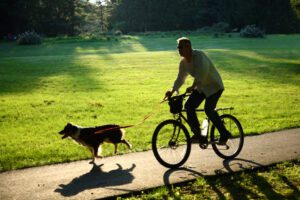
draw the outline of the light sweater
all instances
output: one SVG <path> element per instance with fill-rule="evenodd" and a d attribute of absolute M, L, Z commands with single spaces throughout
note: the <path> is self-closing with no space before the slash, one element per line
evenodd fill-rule
<path fill-rule="evenodd" d="M 192 50 L 192 58 L 190 64 L 186 59 L 182 59 L 179 65 L 179 72 L 176 80 L 173 85 L 173 90 L 178 91 L 185 81 L 188 75 L 194 76 L 194 81 L 193 85 L 196 87 L 194 89 L 198 90 L 200 93 L 204 93 L 206 97 L 208 97 L 214 94 L 220 90 L 224 90 L 224 86 L 221 77 L 218 72 L 214 65 L 208 57 L 202 51 L 198 50 Z"/>

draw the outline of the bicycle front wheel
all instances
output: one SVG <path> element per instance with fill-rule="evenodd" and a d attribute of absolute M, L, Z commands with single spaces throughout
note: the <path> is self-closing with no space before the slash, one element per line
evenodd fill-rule
<path fill-rule="evenodd" d="M 155 157 L 160 164 L 168 168 L 177 168 L 184 164 L 187 160 L 190 154 L 191 150 L 191 143 L 189 134 L 187 130 L 184 125 L 179 122 L 175 120 L 166 120 L 159 124 L 156 128 L 153 135 L 152 140 L 152 149 Z"/>
<path fill-rule="evenodd" d="M 236 157 L 241 151 L 243 146 L 244 140 L 244 135 L 242 127 L 239 121 L 233 116 L 228 114 L 225 114 L 221 116 L 220 117 L 225 126 L 227 130 L 231 133 L 232 137 L 228 139 L 227 144 L 225 145 L 217 145 L 219 144 L 213 142 L 217 141 L 220 137 L 220 134 L 218 130 L 213 126 L 212 125 L 211 132 L 211 137 L 212 145 L 213 149 L 218 156 L 225 159 L 231 159 Z"/>

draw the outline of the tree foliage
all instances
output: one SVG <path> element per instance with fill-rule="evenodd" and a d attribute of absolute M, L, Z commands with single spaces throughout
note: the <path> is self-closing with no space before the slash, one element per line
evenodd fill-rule
<path fill-rule="evenodd" d="M 10 33 L 17 34 L 30 30 L 34 30 L 40 33 L 48 36 L 65 35 L 75 35 L 86 32 L 94 32 L 98 33 L 119 30 L 126 33 L 131 32 L 156 31 L 183 30 L 195 30 L 223 22 L 229 25 L 229 29 L 237 29 L 239 30 L 248 25 L 254 24 L 269 33 L 293 33 L 300 32 L 300 0 L 98 0 L 96 4 L 92 4 L 87 0 L 2 0 L 0 3 L 1 24 L 0 29 L 0 36 Z"/>
<path fill-rule="evenodd" d="M 84 10 L 88 3 L 87 1 L 77 0 L 25 0 L 27 1 L 19 0 L 4 0 L 0 2 L 1 21 L 4 26 L 1 26 L 1 36 L 4 33 L 9 33 L 18 34 L 28 30 L 34 30 L 49 36 L 54 36 L 62 34 L 69 35 L 74 35 L 76 32 L 76 27 L 80 26 L 80 25 L 84 19 L 87 10 Z"/>
<path fill-rule="evenodd" d="M 211 26 L 219 22 L 225 22 L 229 24 L 231 28 L 241 29 L 247 25 L 255 24 L 270 33 L 290 33 L 299 32 L 299 17 L 297 20 L 295 13 L 299 12 L 300 5 L 299 0 L 240 0 L 119 0 L 116 9 L 113 13 L 114 17 L 112 21 L 121 29 L 126 32 L 133 31 L 150 31 L 173 30 L 184 29 L 195 30 L 207 26 Z"/>

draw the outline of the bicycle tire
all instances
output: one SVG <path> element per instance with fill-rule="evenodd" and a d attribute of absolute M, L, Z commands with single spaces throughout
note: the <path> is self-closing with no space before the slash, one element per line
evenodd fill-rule
<path fill-rule="evenodd" d="M 240 122 L 233 116 L 229 114 L 225 114 L 220 116 L 220 117 L 226 128 L 232 135 L 232 137 L 228 139 L 227 144 L 226 146 L 220 145 L 219 145 L 213 141 L 217 141 L 220 135 L 218 131 L 215 127 L 214 124 L 211 128 L 211 135 L 212 146 L 215 153 L 220 157 L 224 159 L 232 159 L 236 157 L 241 151 L 243 147 L 244 141 L 244 134 L 243 129 Z"/>
<path fill-rule="evenodd" d="M 153 135 L 152 140 L 152 149 L 155 157 L 160 164 L 168 168 L 174 169 L 179 167 L 185 163 L 189 157 L 191 150 L 191 143 L 190 136 L 185 126 L 181 123 L 175 120 L 167 120 L 160 123 L 156 128 Z M 170 160 L 174 157 L 174 161 Z M 163 154 L 166 153 L 166 156 Z"/>

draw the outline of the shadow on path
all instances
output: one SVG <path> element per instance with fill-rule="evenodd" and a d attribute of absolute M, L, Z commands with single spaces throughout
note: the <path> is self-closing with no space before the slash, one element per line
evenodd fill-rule
<path fill-rule="evenodd" d="M 236 171 L 232 169 L 232 166 L 237 165 L 239 169 L 243 170 L 252 169 L 258 167 L 263 167 L 265 166 L 261 164 L 253 161 L 239 158 L 234 158 L 236 159 L 224 160 L 223 163 L 224 168 L 219 169 L 215 170 L 215 173 L 218 174 L 232 173 Z M 165 186 L 166 185 L 171 185 L 170 178 L 172 174 L 172 173 L 181 172 L 185 174 L 184 176 L 186 176 L 186 172 L 189 172 L 189 175 L 191 175 L 195 177 L 195 178 L 204 176 L 206 172 L 199 172 L 185 167 L 181 167 L 181 168 L 174 169 L 170 169 L 165 172 L 163 178 Z M 231 165 L 231 162 L 235 162 L 233 163 Z"/>
<path fill-rule="evenodd" d="M 171 185 L 170 178 L 172 174 L 172 173 L 181 172 L 185 173 L 186 174 L 186 172 L 187 172 L 191 173 L 189 174 L 195 177 L 196 178 L 202 176 L 203 176 L 203 174 L 194 170 L 183 167 L 175 169 L 170 169 L 165 172 L 163 178 L 164 183 L 166 186 Z M 184 178 L 186 177 L 183 177 L 183 179 Z M 187 175 L 185 175 L 184 175 L 185 176 Z"/>
<path fill-rule="evenodd" d="M 102 164 L 98 166 L 94 164 L 92 169 L 87 173 L 73 179 L 70 183 L 66 184 L 60 184 L 59 187 L 54 191 L 59 193 L 63 196 L 68 197 L 76 195 L 79 193 L 89 189 L 97 188 L 101 187 L 118 186 L 128 184 L 132 182 L 134 178 L 132 174 L 132 172 L 136 166 L 135 164 L 132 164 L 132 167 L 124 170 L 120 164 L 115 164 L 119 167 L 118 168 L 110 171 L 109 172 L 105 172 L 101 170 Z"/>
<path fill-rule="evenodd" d="M 225 166 L 220 169 L 214 171 L 217 175 L 221 175 L 235 172 L 234 168 L 238 168 L 242 170 L 252 169 L 258 167 L 263 167 L 265 166 L 254 161 L 238 158 L 234 159 L 228 160 L 223 160 L 223 166 Z M 245 194 L 249 194 L 252 196 L 257 196 L 253 192 L 239 184 L 239 181 L 229 181 L 225 178 L 222 179 L 219 179 L 219 184 L 225 188 L 230 194 L 233 199 L 249 199 Z M 190 169 L 182 167 L 184 168 L 172 169 L 166 171 L 163 177 L 164 182 L 169 188 L 171 193 L 173 193 L 172 189 L 170 180 L 173 173 L 178 173 L 182 172 L 186 177 L 186 172 L 195 177 L 195 179 L 198 177 L 204 177 L 205 172 L 200 172 Z M 220 200 L 225 200 L 226 198 L 224 191 L 222 191 L 217 183 L 213 177 L 213 179 L 207 178 L 205 182 L 210 186 Z M 265 195 L 268 197 L 279 197 L 280 200 L 281 196 L 273 193 L 270 195 Z M 244 193 L 237 193 L 237 188 L 242 188 Z M 266 181 L 260 180 L 262 184 L 268 186 L 268 183 Z"/>
<path fill-rule="evenodd" d="M 231 197 L 233 200 L 246 199 L 258 199 L 262 198 L 271 199 L 279 199 L 277 200 L 286 199 L 281 194 L 274 190 L 273 186 L 270 183 L 265 177 L 261 176 L 257 173 L 253 173 L 249 174 L 244 174 L 233 176 L 227 178 L 219 179 L 219 184 L 223 186 L 229 192 Z M 261 164 L 254 161 L 243 159 L 238 158 L 236 159 L 228 160 L 224 160 L 223 163 L 224 168 L 219 170 L 215 170 L 215 174 L 225 174 L 227 170 L 227 172 L 231 173 L 235 172 L 234 168 L 236 169 L 238 166 L 238 169 L 243 171 L 251 169 L 265 167 L 265 166 Z M 227 199 L 218 188 L 214 186 L 214 190 L 218 195 L 219 199 Z M 257 191 L 254 191 L 253 188 L 256 188 Z M 212 186 L 212 182 L 208 183 Z"/>
<path fill-rule="evenodd" d="M 240 158 L 234 158 L 236 159 L 231 159 L 223 160 L 223 164 L 224 168 L 216 170 L 215 171 L 216 174 L 223 174 L 227 172 L 228 173 L 233 173 L 237 170 L 234 170 L 232 169 L 234 165 L 238 165 L 237 166 L 239 170 L 244 170 L 251 169 L 259 167 L 263 167 L 265 166 L 261 164 L 251 160 L 248 160 Z M 235 166 L 234 168 L 236 168 Z M 232 162 L 234 163 L 231 163 Z"/>

